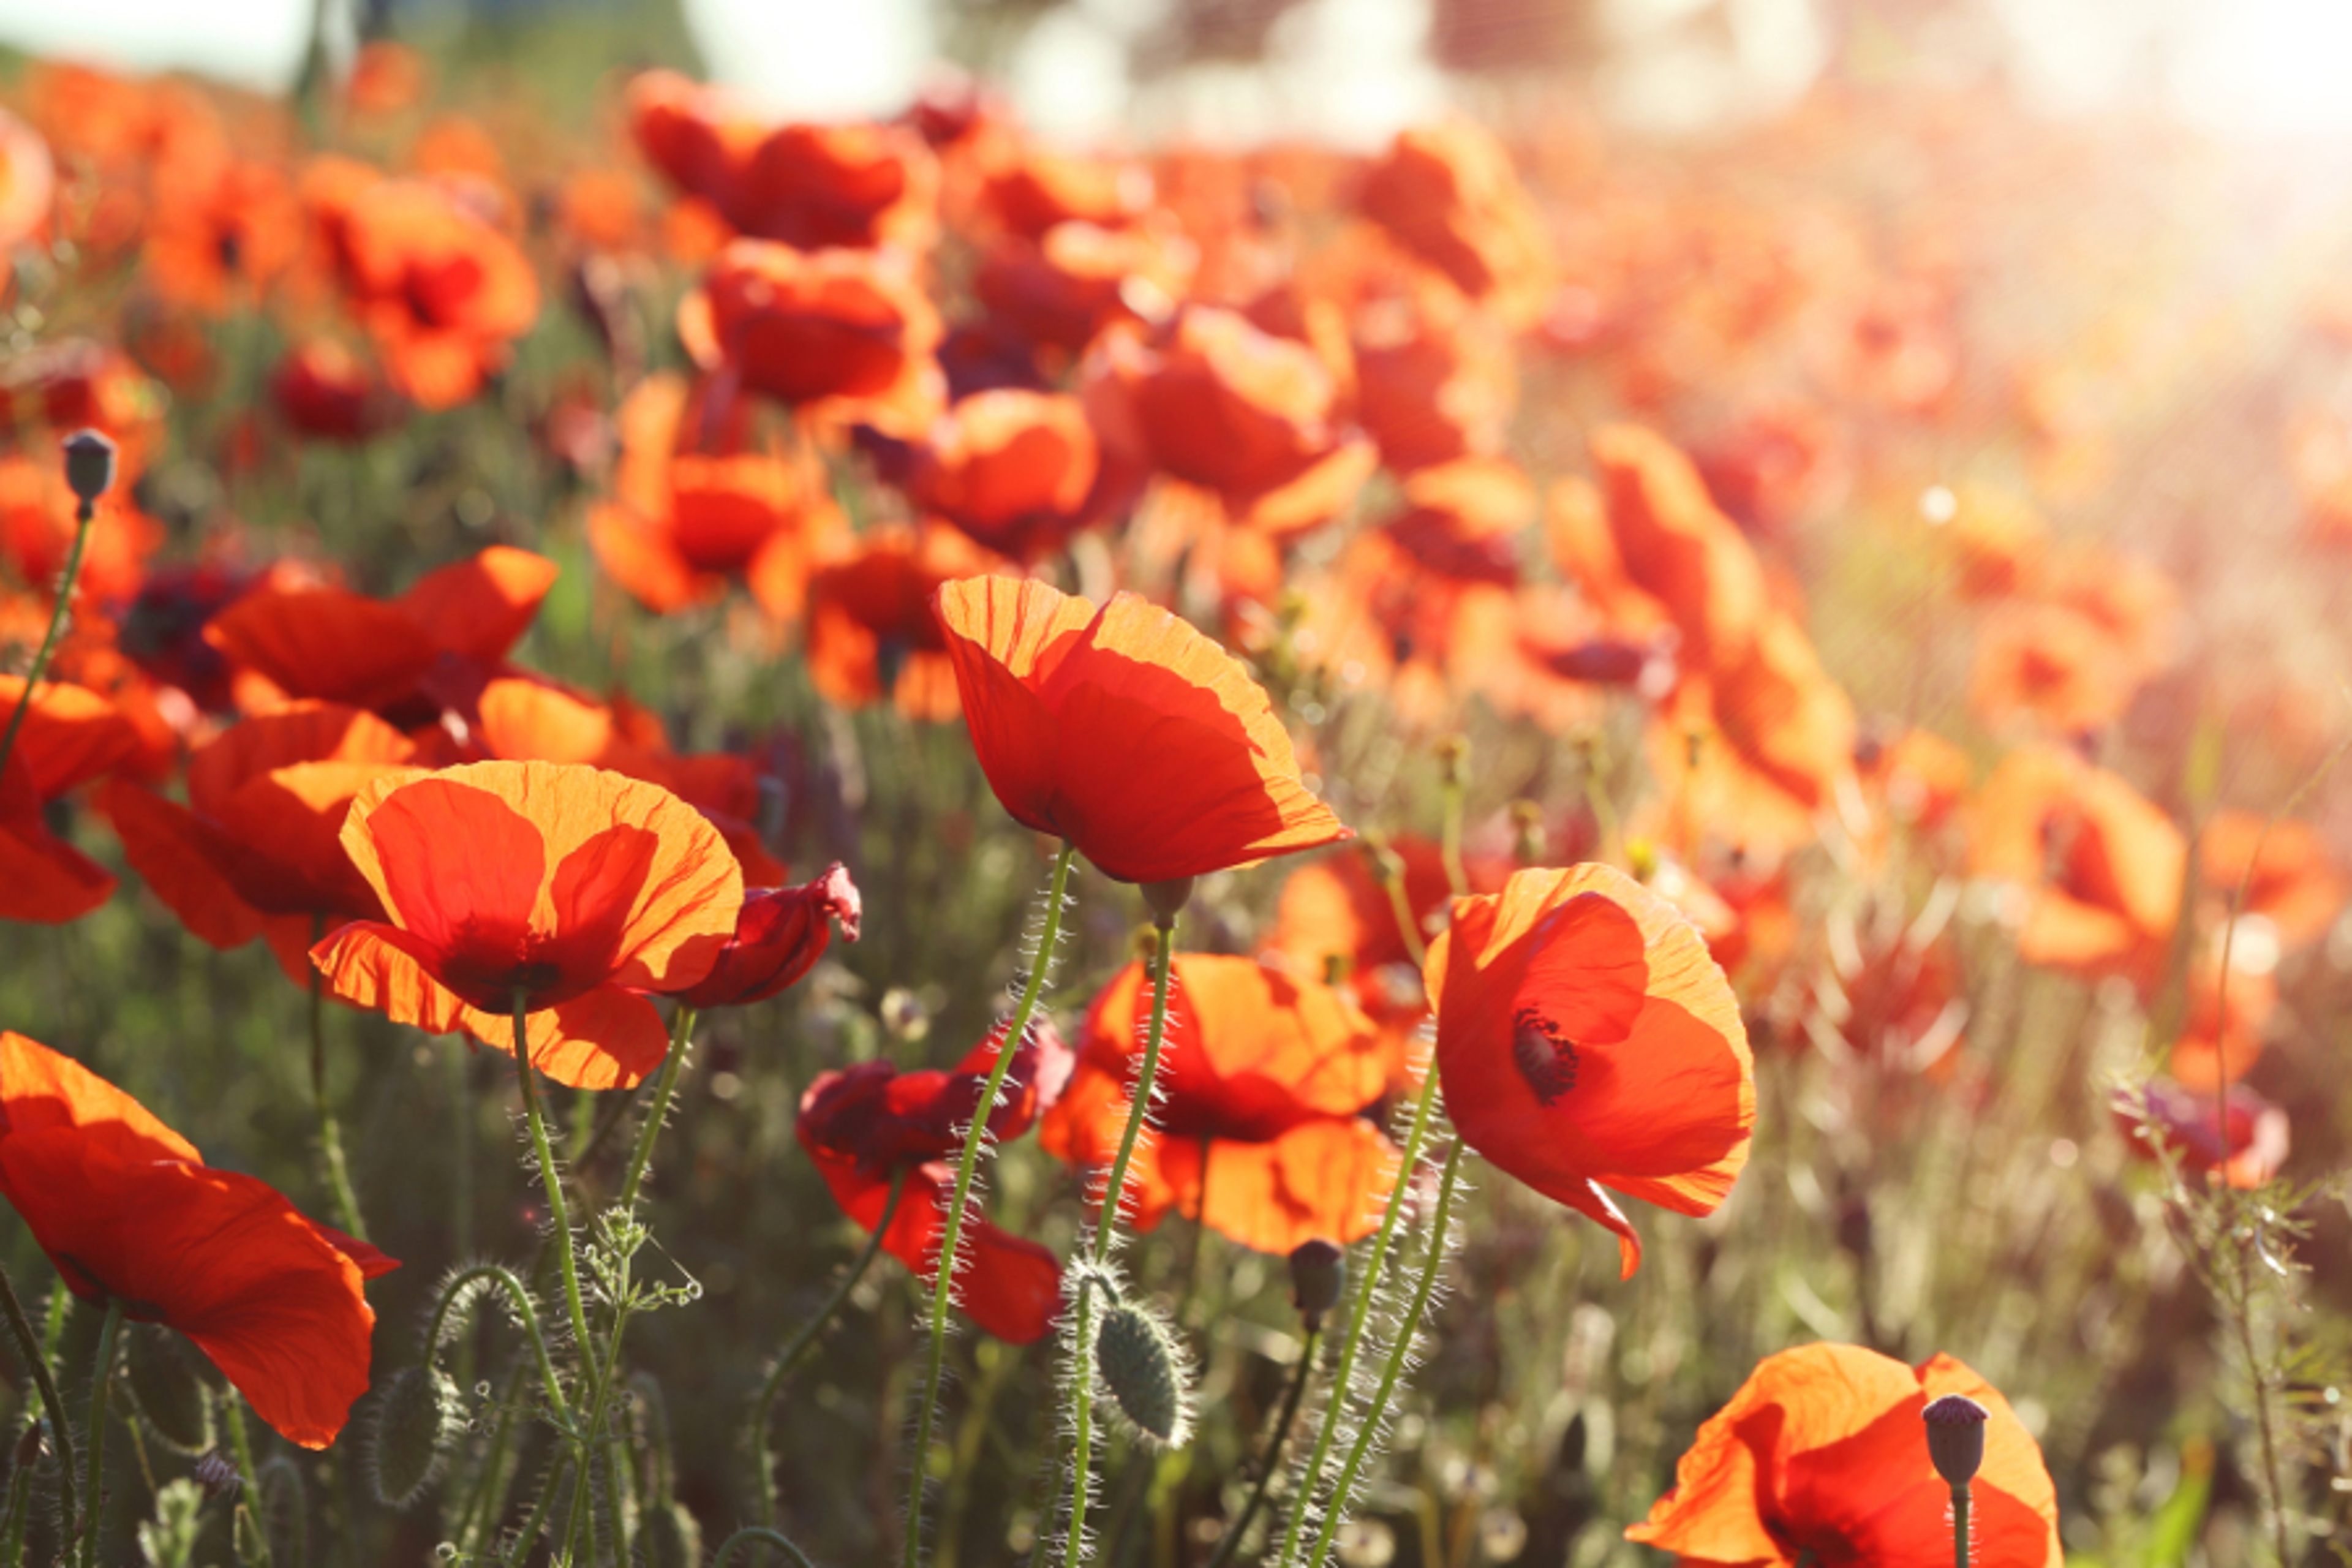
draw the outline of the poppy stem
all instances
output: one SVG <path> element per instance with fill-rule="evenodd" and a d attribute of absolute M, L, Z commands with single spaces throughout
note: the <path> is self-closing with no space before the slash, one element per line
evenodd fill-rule
<path fill-rule="evenodd" d="M 1087 1261 L 1099 1267 L 1107 1258 L 1123 1203 L 1126 1177 L 1151 1102 L 1166 1028 L 1171 982 L 1175 913 L 1155 912 L 1156 947 L 1152 963 L 1153 995 L 1144 1049 L 1120 1142 L 1104 1188 Z M 1074 1449 L 1069 1524 L 1064 1545 L 1065 1568 L 1076 1568 L 1084 1551 L 1084 1527 L 1088 1500 L 1091 1459 L 1094 1310 L 1092 1291 L 1082 1282 L 1077 1307 L 1076 1352 L 1081 1361 L 1072 1383 Z"/>
<path fill-rule="evenodd" d="M 260 1480 L 245 1422 L 242 1397 L 233 1393 L 224 1402 L 224 1417 L 236 1458 L 240 1485 L 240 1500 L 233 1511 L 245 1513 L 250 1521 L 252 1539 L 261 1568 L 268 1568 L 270 1554 Z M 245 1561 L 245 1549 L 232 1520 L 232 1543 L 241 1562 Z"/>
<path fill-rule="evenodd" d="M 1439 747 L 1442 773 L 1441 794 L 1441 860 L 1453 897 L 1467 897 L 1471 891 L 1462 847 L 1466 805 L 1466 768 L 1469 746 L 1466 738 L 1457 734 L 1442 741 Z"/>
<path fill-rule="evenodd" d="M 838 1281 L 826 1300 L 795 1333 L 777 1357 L 756 1401 L 751 1435 L 762 1516 L 772 1523 L 777 1516 L 773 1458 L 768 1445 L 773 1405 L 786 1381 L 815 1346 L 822 1331 L 832 1321 L 874 1260 L 894 1219 L 905 1188 L 906 1167 L 895 1169 L 885 1205 L 861 1252 Z"/>
<path fill-rule="evenodd" d="M 310 974 L 308 1019 L 310 1081 L 314 1110 L 319 1123 L 320 1150 L 331 1195 L 342 1228 L 361 1242 L 368 1239 L 346 1163 L 338 1121 L 328 1089 L 324 1022 L 324 975 L 313 964 Z M 324 912 L 312 913 L 312 946 L 316 946 L 326 936 Z"/>
<path fill-rule="evenodd" d="M 1055 862 L 1040 937 L 1027 979 L 965 1134 L 950 1200 L 943 1216 L 942 1236 L 930 1306 L 929 1354 L 918 1411 L 910 1489 L 902 1543 L 902 1568 L 917 1568 L 920 1561 L 923 1505 L 930 1447 L 944 1373 L 947 1333 L 955 1268 L 966 1212 L 990 1119 L 1006 1075 L 1034 1012 L 1060 937 L 1066 893 L 1076 846 L 1066 840 Z"/>
<path fill-rule="evenodd" d="M 74 1471 L 76 1458 L 70 1426 L 62 1397 L 53 1378 L 42 1342 L 37 1339 L 21 1302 L 5 1271 L 0 1271 L 0 1311 L 4 1311 L 19 1353 L 33 1380 L 47 1416 L 51 1438 L 58 1445 L 60 1501 L 64 1518 L 70 1522 L 77 1515 Z M 62 1291 L 52 1297 L 53 1302 L 60 1299 Z"/>
<path fill-rule="evenodd" d="M 1316 1440 L 1296 1486 L 1279 1552 L 1275 1560 L 1277 1568 L 1285 1568 L 1295 1559 L 1308 1512 L 1313 1508 L 1322 1471 L 1350 1405 L 1355 1364 L 1364 1344 L 1373 1305 L 1426 1139 L 1436 1097 L 1438 1076 L 1434 1060 L 1428 1062 L 1422 1089 L 1417 1099 L 1394 1182 L 1349 1311 L 1348 1329 L 1331 1380 L 1331 1394 L 1324 1408 Z"/>
<path fill-rule="evenodd" d="M 1207 1568 L 1223 1568 L 1242 1544 L 1247 1531 L 1266 1499 L 1270 1484 L 1311 1378 L 1315 1362 L 1323 1341 L 1320 1324 L 1306 1331 L 1305 1343 L 1260 1465 L 1258 1478 L 1243 1510 L 1220 1541 Z"/>
<path fill-rule="evenodd" d="M 1352 1495 L 1363 1466 L 1385 1424 L 1381 1416 L 1391 1406 L 1448 1253 L 1447 1236 L 1465 1143 L 1455 1138 L 1444 1166 L 1423 1265 L 1409 1309 L 1400 1323 L 1370 1406 L 1371 1415 L 1361 1423 L 1334 1489 L 1332 1506 L 1325 1510 L 1310 1562 L 1317 1568 L 1325 1563 L 1345 1513 L 1345 1501 Z"/>
<path fill-rule="evenodd" d="M 30 1455 L 16 1465 L 10 1478 L 5 1526 L 0 1526 L 0 1563 L 6 1568 L 22 1568 L 25 1553 L 25 1537 L 29 1516 L 32 1485 L 39 1451 L 37 1439 L 37 1422 L 16 1451 L 21 1456 Z"/>
<path fill-rule="evenodd" d="M 791 1541 L 773 1529 L 761 1526 L 749 1526 L 737 1531 L 723 1542 L 712 1561 L 712 1568 L 725 1568 L 738 1547 L 761 1543 L 772 1546 L 803 1568 L 814 1568 L 808 1557 Z"/>
<path fill-rule="evenodd" d="M 80 1561 L 85 1568 L 96 1568 L 102 1495 L 103 1470 L 111 1379 L 117 1354 L 120 1328 L 124 1317 L 121 1299 L 110 1296 L 92 1371 L 91 1401 L 86 1436 L 86 1461 Z"/>
<path fill-rule="evenodd" d="M 58 592 L 45 636 L 26 672 L 24 691 L 0 737 L 0 775 L 5 775 L 6 763 L 35 697 L 36 690 L 53 657 L 69 617 L 70 603 L 95 516 L 95 499 L 81 499 L 77 508 L 77 529 L 58 585 Z"/>
<path fill-rule="evenodd" d="M 1952 1486 L 1951 1489 L 1956 1568 L 1970 1568 L 1970 1485 L 1965 1481 Z"/>
<path fill-rule="evenodd" d="M 633 1152 L 617 1205 L 624 1215 L 633 1212 L 651 1161 L 654 1145 L 664 1124 L 690 1044 L 697 1019 L 697 1009 L 680 1003 L 674 1021 L 670 1046 Z"/>
<path fill-rule="evenodd" d="M 554 1370 L 531 1296 L 520 1279 L 502 1265 L 488 1263 L 468 1267 L 449 1279 L 436 1305 L 425 1339 L 425 1354 L 430 1362 L 454 1336 L 448 1320 L 478 1293 L 473 1287 L 485 1281 L 500 1289 L 507 1297 L 510 1311 L 526 1334 L 557 1416 L 567 1436 L 573 1435 L 573 1420 Z"/>
<path fill-rule="evenodd" d="M 568 1208 L 540 1103 L 529 1049 L 527 1018 L 528 992 L 519 987 L 515 993 L 513 1015 L 515 1055 L 520 1096 L 546 1194 L 569 1320 L 578 1353 L 586 1366 L 593 1359 L 593 1342 L 580 1283 L 575 1245 L 569 1221 Z M 551 1396 L 561 1402 L 561 1393 L 551 1385 Z"/>

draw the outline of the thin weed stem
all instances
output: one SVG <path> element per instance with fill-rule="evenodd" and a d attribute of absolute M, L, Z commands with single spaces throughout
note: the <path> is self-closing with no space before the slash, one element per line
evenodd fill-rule
<path fill-rule="evenodd" d="M 111 1382 L 124 1307 L 121 1299 L 110 1295 L 91 1374 L 92 1390 L 86 1437 L 86 1460 L 80 1555 L 81 1568 L 96 1568 L 103 1489 L 103 1468 Z"/>
<path fill-rule="evenodd" d="M 327 1184 L 342 1229 L 363 1242 L 367 1235 L 348 1171 L 340 1127 L 328 1089 L 324 1019 L 324 975 L 313 965 L 310 977 L 308 1017 L 310 1088 Z M 313 946 L 325 937 L 325 913 L 314 911 L 311 927 Z"/>
<path fill-rule="evenodd" d="M 1323 1342 L 1320 1324 L 1306 1331 L 1305 1342 L 1259 1467 L 1258 1477 L 1240 1515 L 1222 1537 L 1207 1568 L 1222 1568 L 1236 1552 L 1268 1495 L 1270 1483 L 1312 1377 L 1313 1366 Z"/>
<path fill-rule="evenodd" d="M 5 775 L 6 764 L 35 698 L 37 689 L 53 658 L 69 616 L 69 605 L 95 517 L 95 500 L 87 499 L 78 501 L 76 531 L 58 587 L 57 595 L 43 640 L 26 673 L 24 690 L 0 738 L 0 775 Z"/>

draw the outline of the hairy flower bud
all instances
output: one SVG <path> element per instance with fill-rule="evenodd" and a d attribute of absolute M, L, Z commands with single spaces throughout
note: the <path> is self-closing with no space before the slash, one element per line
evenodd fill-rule
<path fill-rule="evenodd" d="M 1152 1444 L 1171 1448 L 1182 1447 L 1189 1436 L 1191 1415 L 1182 1355 L 1167 1326 L 1154 1316 L 1128 1302 L 1113 1302 L 1105 1311 L 1095 1346 L 1096 1368 L 1121 1412 Z"/>
<path fill-rule="evenodd" d="M 413 1505 L 437 1477 L 462 1426 L 462 1404 L 456 1384 L 436 1367 L 414 1366 L 403 1369 L 386 1388 L 376 1409 L 371 1458 L 373 1482 L 380 1500 L 402 1510 Z"/>

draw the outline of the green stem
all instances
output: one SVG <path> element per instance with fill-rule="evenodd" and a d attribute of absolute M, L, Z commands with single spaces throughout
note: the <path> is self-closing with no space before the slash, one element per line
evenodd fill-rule
<path fill-rule="evenodd" d="M 449 1339 L 448 1320 L 467 1287 L 479 1280 L 490 1280 L 503 1289 L 533 1352 L 549 1400 L 567 1437 L 576 1436 L 569 1405 L 552 1363 L 530 1292 L 518 1277 L 499 1264 L 482 1264 L 467 1268 L 451 1279 L 445 1287 L 429 1321 L 425 1342 L 427 1357 L 434 1357 Z"/>
<path fill-rule="evenodd" d="M 752 1443 L 763 1516 L 772 1523 L 777 1515 L 772 1455 L 768 1445 L 772 1408 L 787 1379 L 814 1346 L 821 1332 L 829 1324 L 877 1257 L 903 1195 L 906 1172 L 903 1166 L 894 1173 L 884 1209 L 864 1247 L 818 1310 L 800 1328 L 780 1353 L 757 1398 L 752 1427 Z"/>
<path fill-rule="evenodd" d="M 724 1568 L 739 1546 L 761 1543 L 772 1546 L 788 1556 L 802 1568 L 814 1568 L 808 1557 L 791 1541 L 773 1529 L 751 1525 L 737 1531 L 721 1544 L 712 1562 L 712 1568 Z"/>
<path fill-rule="evenodd" d="M 572 1460 L 572 1449 L 566 1448 L 558 1452 L 551 1465 L 545 1482 L 540 1489 L 532 1510 L 518 1533 L 511 1552 L 502 1560 L 507 1568 L 518 1568 L 530 1555 L 544 1527 L 551 1501 L 561 1487 Z"/>
<path fill-rule="evenodd" d="M 1435 1063 L 1432 1061 L 1418 1096 L 1394 1183 L 1350 1310 L 1348 1329 L 1333 1374 L 1330 1396 L 1323 1410 L 1316 1441 L 1299 1478 L 1276 1562 L 1277 1568 L 1286 1568 L 1296 1556 L 1306 1517 L 1317 1493 L 1320 1476 L 1351 1403 L 1355 1363 L 1364 1343 L 1371 1310 L 1426 1137 L 1435 1100 L 1438 1079 Z"/>
<path fill-rule="evenodd" d="M 650 1163 L 655 1142 L 664 1124 L 688 1053 L 698 1014 L 694 1006 L 680 1004 L 675 1019 L 669 1050 L 665 1059 L 646 1116 L 634 1149 L 617 1205 L 625 1215 L 633 1212 Z"/>
<path fill-rule="evenodd" d="M 243 1414 L 243 1398 L 233 1392 L 224 1403 L 224 1413 L 238 1469 L 242 1504 L 252 1522 L 251 1533 L 261 1568 L 268 1568 L 271 1557 L 261 1485 Z"/>
<path fill-rule="evenodd" d="M 356 1238 L 365 1242 L 367 1235 L 348 1172 L 339 1124 L 328 1089 L 324 1023 L 324 976 L 314 965 L 310 978 L 309 1028 L 310 1085 L 327 1182 L 342 1228 Z M 314 946 L 325 937 L 325 914 L 313 913 L 312 940 Z"/>
<path fill-rule="evenodd" d="M 1105 1184 L 1087 1262 L 1097 1267 L 1106 1260 L 1122 1205 L 1126 1179 L 1151 1101 L 1165 1034 L 1172 967 L 1174 915 L 1157 916 L 1152 1002 L 1143 1053 L 1120 1142 Z M 1091 1290 L 1082 1285 L 1078 1306 L 1076 1349 L 1080 1361 L 1072 1386 L 1074 1447 L 1068 1527 L 1064 1541 L 1064 1568 L 1076 1568 L 1084 1553 L 1084 1529 L 1088 1502 L 1092 1437 L 1091 1421 L 1093 1303 Z"/>
<path fill-rule="evenodd" d="M 1325 1511 L 1310 1562 L 1318 1568 L 1326 1562 L 1365 1461 L 1384 1426 L 1383 1416 L 1393 1398 L 1447 1255 L 1446 1237 L 1465 1144 L 1457 1138 L 1450 1150 L 1444 1167 L 1423 1266 L 1410 1307 L 1396 1333 L 1366 1418 L 1361 1423 L 1334 1489 L 1332 1504 Z"/>
<path fill-rule="evenodd" d="M 1304 1347 L 1259 1468 L 1258 1478 L 1241 1514 L 1221 1539 L 1207 1568 L 1222 1568 L 1240 1547 L 1248 1530 L 1264 1503 L 1291 1428 L 1302 1404 L 1323 1334 L 1319 1325 L 1307 1331 Z"/>
<path fill-rule="evenodd" d="M 35 697 L 36 690 L 52 658 L 69 616 L 69 606 L 95 515 L 95 501 L 80 500 L 77 511 L 77 527 L 44 638 L 27 671 L 24 691 L 0 737 L 0 775 L 5 775 L 5 766 Z"/>
<path fill-rule="evenodd" d="M 1076 847 L 1066 841 L 1055 860 L 1040 938 L 1028 977 L 966 1132 L 949 1206 L 943 1217 L 943 1231 L 930 1307 L 929 1342 L 923 1385 L 918 1407 L 917 1432 L 902 1548 L 902 1568 L 917 1568 L 920 1561 L 923 1507 L 930 1447 L 943 1380 L 947 1335 L 955 1268 L 965 1215 L 990 1118 L 1005 1077 L 1034 1011 L 1060 935 L 1066 894 Z"/>
<path fill-rule="evenodd" d="M 584 1364 L 593 1355 L 593 1342 L 580 1284 L 576 1251 L 560 1173 L 551 1149 L 535 1083 L 535 1070 L 530 1059 L 527 1026 L 527 991 L 516 989 L 512 1016 L 518 1079 L 527 1122 L 546 1194 L 569 1321 L 578 1352 Z"/>
<path fill-rule="evenodd" d="M 28 1517 L 33 1478 L 37 1466 L 37 1451 L 36 1447 L 33 1458 L 18 1466 L 10 1477 L 5 1529 L 0 1531 L 0 1564 L 7 1568 L 24 1568 L 25 1538 Z"/>
<path fill-rule="evenodd" d="M 84 1568 L 96 1568 L 101 1508 L 104 1454 L 109 1419 L 109 1397 L 124 1306 L 119 1298 L 110 1297 L 92 1372 L 92 1388 L 86 1439 L 86 1463 L 80 1561 Z"/>
<path fill-rule="evenodd" d="M 1956 1568 L 1970 1568 L 1969 1524 L 1971 1499 L 1969 1483 L 1962 1482 L 1952 1486 L 1951 1490 Z"/>
<path fill-rule="evenodd" d="M 77 1517 L 73 1438 L 64 1403 L 53 1378 L 42 1341 L 37 1340 L 20 1300 L 4 1270 L 0 1270 L 0 1306 L 47 1413 L 51 1438 L 57 1444 L 58 1456 L 58 1483 L 63 1516 L 69 1525 Z M 51 1297 L 50 1317 L 61 1321 L 65 1291 L 61 1286 Z"/>

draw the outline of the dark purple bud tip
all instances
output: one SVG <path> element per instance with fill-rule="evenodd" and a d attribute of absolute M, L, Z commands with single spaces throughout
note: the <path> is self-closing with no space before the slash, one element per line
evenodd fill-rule
<path fill-rule="evenodd" d="M 1324 1316 L 1337 1306 L 1345 1289 L 1346 1260 L 1344 1250 L 1328 1240 L 1314 1239 L 1302 1244 L 1289 1255 L 1289 1267 L 1293 1286 L 1294 1302 L 1309 1330 L 1318 1328 Z"/>
<path fill-rule="evenodd" d="M 69 488 L 85 504 L 93 504 L 113 483 L 117 448 L 112 441 L 96 430 L 81 429 L 63 440 L 66 475 Z"/>
<path fill-rule="evenodd" d="M 1937 1474 L 1950 1486 L 1962 1487 L 1972 1479 L 1982 1464 L 1988 1411 L 1979 1403 L 1963 1395 L 1947 1394 L 1929 1402 L 1923 1410 L 1929 1456 Z"/>

